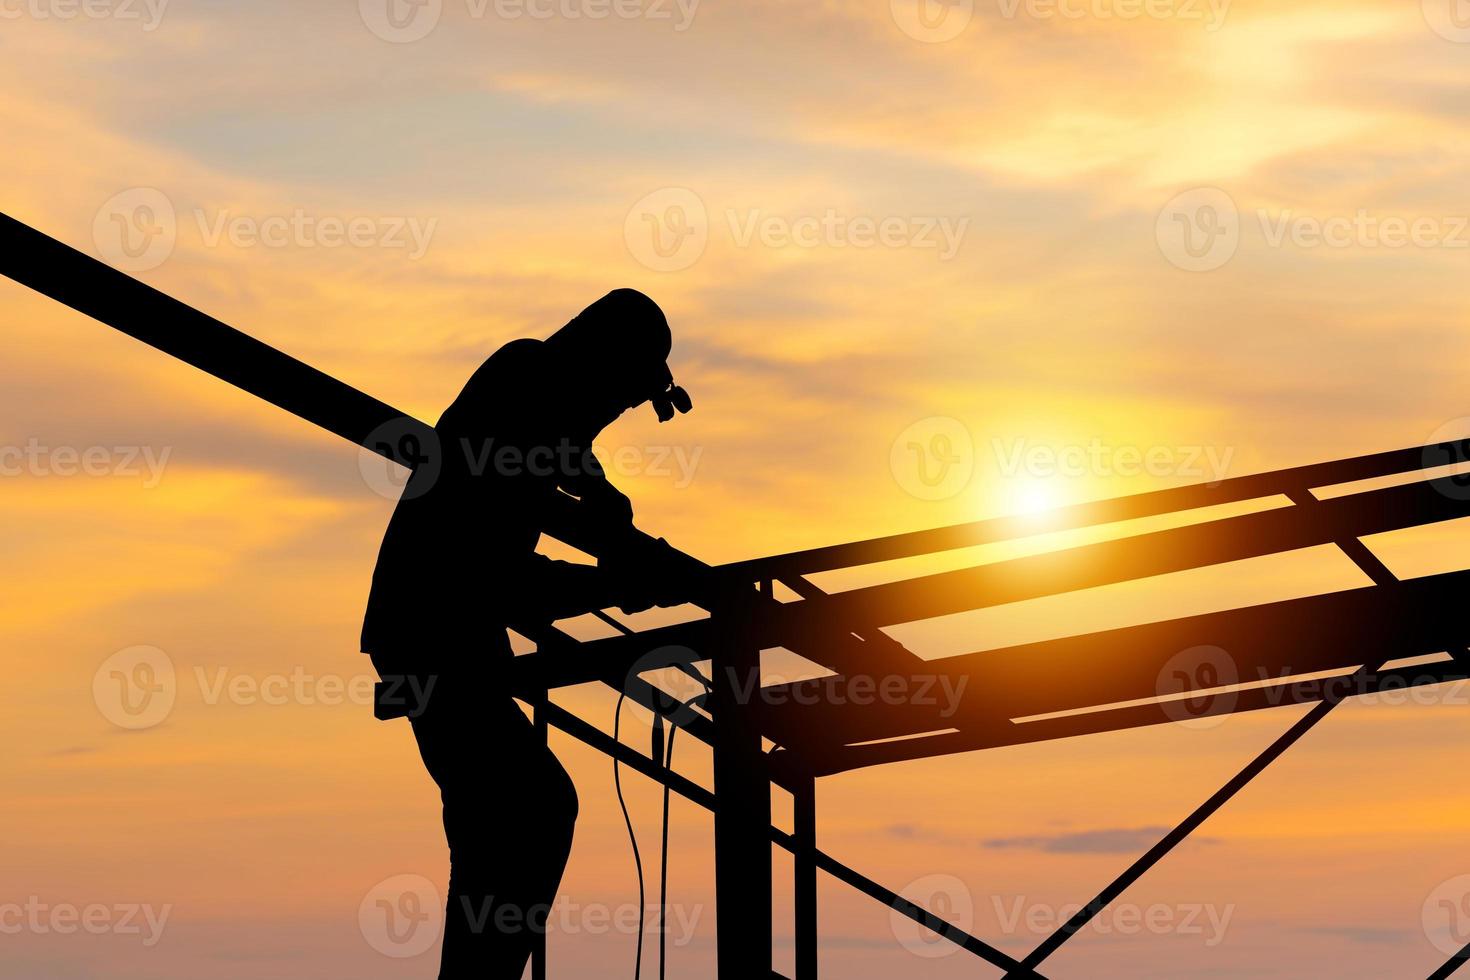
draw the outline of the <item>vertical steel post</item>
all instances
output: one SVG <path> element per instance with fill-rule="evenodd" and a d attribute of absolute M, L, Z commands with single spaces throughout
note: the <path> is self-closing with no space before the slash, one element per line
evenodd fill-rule
<path fill-rule="evenodd" d="M 794 904 L 795 980 L 818 980 L 818 910 L 816 848 L 816 779 L 805 775 L 792 783 L 793 805 L 793 828 L 796 847 L 794 853 Z"/>
<path fill-rule="evenodd" d="M 716 636 L 710 704 L 713 721 L 713 769 L 716 806 L 714 818 L 716 890 L 717 963 L 719 980 L 765 980 L 772 972 L 772 868 L 770 844 L 770 784 L 761 738 L 750 705 L 759 690 L 760 650 L 750 642 L 746 632 L 748 598 L 737 593 L 720 601 L 713 612 Z"/>
<path fill-rule="evenodd" d="M 550 915 L 549 908 L 545 917 L 535 916 L 529 924 L 532 930 L 531 980 L 547 980 L 547 939 L 546 930 Z M 542 687 L 537 692 L 532 702 L 533 716 L 533 726 L 536 737 L 543 745 L 547 743 L 549 730 L 546 706 L 550 693 Z"/>

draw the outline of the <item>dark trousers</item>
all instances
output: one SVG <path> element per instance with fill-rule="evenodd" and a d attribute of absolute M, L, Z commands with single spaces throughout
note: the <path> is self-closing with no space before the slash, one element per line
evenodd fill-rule
<path fill-rule="evenodd" d="M 440 980 L 520 980 L 538 934 L 542 934 L 570 852 L 578 804 L 573 781 L 514 702 L 486 675 L 457 666 L 435 675 L 424 674 L 422 665 L 414 664 L 412 690 L 429 691 L 422 704 L 411 704 L 409 718 L 424 764 L 441 791 L 444 824 L 451 862 Z M 385 682 L 402 668 L 375 655 L 374 663 Z"/>

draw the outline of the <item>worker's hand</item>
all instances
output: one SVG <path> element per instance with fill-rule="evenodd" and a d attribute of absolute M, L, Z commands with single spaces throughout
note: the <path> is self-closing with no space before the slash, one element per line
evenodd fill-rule
<path fill-rule="evenodd" d="M 674 557 L 677 553 L 661 538 L 651 544 L 626 551 L 613 552 L 599 559 L 599 568 L 609 579 L 614 595 L 619 596 L 619 609 L 625 613 L 641 612 L 655 606 L 666 607 L 681 604 L 689 599 L 687 578 L 679 574 Z"/>

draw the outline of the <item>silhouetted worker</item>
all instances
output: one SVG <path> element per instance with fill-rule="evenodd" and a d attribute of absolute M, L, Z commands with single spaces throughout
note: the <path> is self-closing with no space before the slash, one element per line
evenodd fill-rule
<path fill-rule="evenodd" d="M 519 980 L 558 887 L 569 854 L 578 804 L 572 780 L 510 697 L 505 668 L 513 656 L 505 629 L 514 624 L 539 624 L 611 605 L 645 609 L 657 598 L 640 569 L 611 567 L 606 554 L 596 567 L 549 560 L 535 552 L 549 502 L 562 492 L 578 497 L 597 520 L 627 527 L 633 518 L 629 500 L 609 483 L 589 452 L 594 437 L 626 410 L 651 400 L 661 420 L 689 409 L 688 396 L 674 384 L 666 361 L 672 344 L 668 323 L 656 303 L 638 291 L 620 288 L 595 302 L 544 342 L 527 339 L 507 343 L 477 370 L 437 424 L 437 462 L 421 463 L 410 477 L 383 539 L 363 627 L 362 642 L 380 676 L 376 712 L 379 718 L 408 716 L 427 770 L 440 788 L 451 865 L 440 980 Z"/>

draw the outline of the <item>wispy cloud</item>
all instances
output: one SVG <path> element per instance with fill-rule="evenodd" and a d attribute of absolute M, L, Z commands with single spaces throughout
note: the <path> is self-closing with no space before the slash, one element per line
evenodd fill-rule
<path fill-rule="evenodd" d="M 985 848 L 1028 850 L 1060 854 L 1117 854 L 1140 853 L 1157 842 L 1169 832 L 1170 828 L 1169 827 L 1108 828 L 1076 832 L 988 839 L 983 842 Z M 1217 844 L 1219 839 L 1205 836 L 1191 836 L 1190 844 Z"/>

